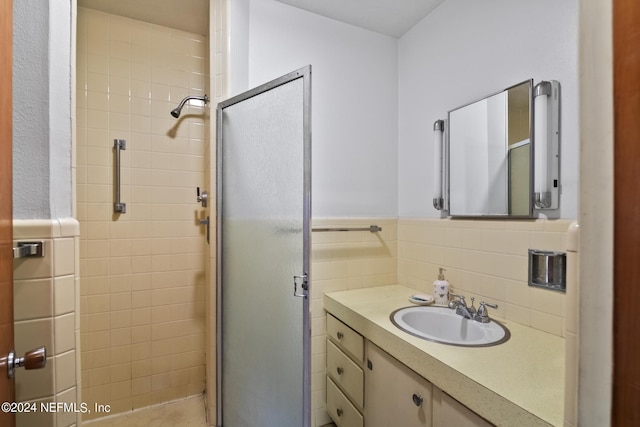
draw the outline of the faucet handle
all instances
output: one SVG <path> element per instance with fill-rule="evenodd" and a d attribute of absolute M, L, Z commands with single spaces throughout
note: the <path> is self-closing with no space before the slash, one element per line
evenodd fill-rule
<path fill-rule="evenodd" d="M 473 315 L 477 312 L 477 310 L 474 305 L 475 297 L 471 297 L 470 299 L 471 301 L 471 305 L 472 306 L 468 307 L 468 311 Z"/>
<path fill-rule="evenodd" d="M 484 302 L 480 302 L 480 304 L 474 317 L 475 320 L 482 323 L 489 323 L 490 319 L 486 307 L 489 307 L 494 309 L 498 309 L 498 305 Z"/>
<path fill-rule="evenodd" d="M 208 195 L 207 191 L 200 191 L 200 187 L 197 187 L 197 193 L 196 191 L 197 197 L 197 203 L 201 203 L 202 207 L 207 207 L 208 203 Z"/>
<path fill-rule="evenodd" d="M 459 304 L 464 300 L 464 296 L 456 294 L 449 292 L 449 297 L 454 298 L 448 303 L 448 307 L 451 309 L 456 309 Z M 455 298 L 459 298 L 456 301 Z"/>
<path fill-rule="evenodd" d="M 448 304 L 449 308 L 458 310 L 457 309 L 461 306 L 466 308 L 467 307 L 466 303 L 465 296 L 457 294 L 451 293 L 452 292 L 449 293 L 450 297 L 457 298 L 457 300 L 453 300 Z"/>

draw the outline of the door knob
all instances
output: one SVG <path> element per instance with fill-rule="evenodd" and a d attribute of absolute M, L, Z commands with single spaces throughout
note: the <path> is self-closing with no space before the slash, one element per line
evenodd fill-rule
<path fill-rule="evenodd" d="M 40 369 L 46 366 L 46 347 L 41 347 L 25 353 L 24 357 L 16 357 L 14 351 L 9 352 L 7 359 L 7 377 L 12 379 L 15 375 L 15 369 L 19 367 L 23 367 L 28 370 L 35 369 Z"/>
<path fill-rule="evenodd" d="M 413 394 L 412 398 L 414 405 L 419 407 L 422 406 L 424 399 L 420 394 Z"/>

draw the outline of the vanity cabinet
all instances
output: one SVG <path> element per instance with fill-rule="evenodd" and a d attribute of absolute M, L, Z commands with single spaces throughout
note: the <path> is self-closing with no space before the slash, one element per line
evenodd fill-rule
<path fill-rule="evenodd" d="M 493 426 L 459 402 L 448 395 L 336 318 L 327 312 L 327 384 L 326 409 L 338 427 L 488 427 Z"/>
<path fill-rule="evenodd" d="M 327 394 L 326 399 L 328 412 L 338 427 L 364 427 L 363 409 L 364 405 L 364 372 L 363 368 L 364 354 L 364 338 L 359 334 L 331 315 L 327 313 Z"/>
<path fill-rule="evenodd" d="M 375 345 L 367 341 L 366 347 L 367 363 L 365 378 L 366 390 L 365 388 L 366 427 L 428 427 L 432 426 L 432 384 L 380 349 Z M 457 424 L 448 424 L 452 426 Z"/>

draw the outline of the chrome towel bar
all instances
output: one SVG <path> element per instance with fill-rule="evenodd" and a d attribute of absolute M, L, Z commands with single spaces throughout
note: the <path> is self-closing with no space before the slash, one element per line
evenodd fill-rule
<path fill-rule="evenodd" d="M 368 231 L 372 233 L 376 233 L 377 232 L 382 231 L 382 228 L 376 225 L 372 225 L 368 227 L 358 228 L 313 228 L 312 231 L 315 232 L 337 232 L 358 231 Z"/>

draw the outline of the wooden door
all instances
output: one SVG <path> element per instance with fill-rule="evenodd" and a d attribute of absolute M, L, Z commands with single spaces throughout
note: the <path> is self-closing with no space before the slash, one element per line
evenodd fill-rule
<path fill-rule="evenodd" d="M 0 0 L 0 403 L 14 401 L 14 381 L 8 379 L 6 373 L 6 357 L 13 348 L 13 278 L 12 237 L 12 0 Z M 15 425 L 15 414 L 0 412 L 0 425 L 10 427 Z"/>
<path fill-rule="evenodd" d="M 640 2 L 636 0 L 613 0 L 614 84 L 614 295 L 613 315 L 614 319 L 614 356 L 612 426 L 636 426 L 640 425 L 640 349 L 640 318 L 637 312 L 637 303 L 640 296 L 640 182 Z"/>

